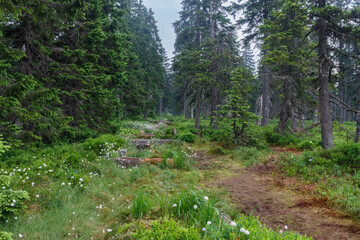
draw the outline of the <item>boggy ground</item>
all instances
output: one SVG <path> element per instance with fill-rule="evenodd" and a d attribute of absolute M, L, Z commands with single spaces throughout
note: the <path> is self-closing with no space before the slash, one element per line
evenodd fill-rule
<path fill-rule="evenodd" d="M 204 183 L 209 186 L 219 188 L 228 191 L 231 202 L 237 206 L 244 214 L 253 214 L 259 217 L 261 222 L 271 228 L 286 231 L 285 225 L 291 230 L 310 236 L 316 240 L 331 240 L 360 239 L 360 228 L 348 216 L 329 207 L 325 204 L 326 200 L 309 193 L 313 190 L 314 186 L 306 185 L 295 179 L 285 178 L 280 174 L 276 174 L 276 159 L 279 158 L 284 151 L 288 151 L 294 154 L 299 154 L 299 152 L 274 147 L 272 152 L 265 163 L 245 168 L 238 164 L 208 154 L 204 151 L 197 152 L 198 156 L 197 161 L 199 168 L 207 174 L 212 176 L 207 177 Z"/>

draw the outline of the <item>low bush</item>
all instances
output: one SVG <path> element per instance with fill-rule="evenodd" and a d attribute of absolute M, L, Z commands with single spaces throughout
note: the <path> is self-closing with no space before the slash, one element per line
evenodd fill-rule
<path fill-rule="evenodd" d="M 280 146 L 295 146 L 301 141 L 300 138 L 290 134 L 282 135 L 278 133 L 272 132 L 267 132 L 266 134 L 266 138 L 269 143 L 274 144 Z"/>
<path fill-rule="evenodd" d="M 0 232 L 0 240 L 13 240 L 12 235 L 14 234 L 7 232 Z"/>
<path fill-rule="evenodd" d="M 142 224 L 136 232 L 136 233 L 131 236 L 135 239 L 148 240 L 156 239 L 161 240 L 169 239 L 174 240 L 185 240 L 183 239 L 192 240 L 200 240 L 201 236 L 198 232 L 194 227 L 186 228 L 182 226 L 173 219 L 166 218 L 162 218 L 152 222 L 149 229 Z"/>
<path fill-rule="evenodd" d="M 177 139 L 183 141 L 187 142 L 188 143 L 194 143 L 196 141 L 197 137 L 197 136 L 191 133 L 183 133 L 185 134 L 181 134 L 177 136 Z"/>
<path fill-rule="evenodd" d="M 115 151 L 117 150 L 126 144 L 126 141 L 120 136 L 113 135 L 109 134 L 105 134 L 97 138 L 90 138 L 85 141 L 82 145 L 84 148 L 94 152 L 96 154 L 100 156 L 102 156 L 106 153 L 110 151 Z"/>
<path fill-rule="evenodd" d="M 238 147 L 232 151 L 231 156 L 232 159 L 237 160 L 243 162 L 248 166 L 252 165 L 259 162 L 265 158 L 268 154 L 269 153 L 269 149 L 265 149 L 261 150 L 254 147 Z"/>
<path fill-rule="evenodd" d="M 334 149 L 328 150 L 317 149 L 314 151 L 306 151 L 300 156 L 289 155 L 282 159 L 283 169 L 288 175 L 293 176 L 298 174 L 307 181 L 317 184 L 317 192 L 330 200 L 329 202 L 344 210 L 346 212 L 354 216 L 360 216 L 360 203 L 358 200 L 360 196 L 359 174 L 360 170 L 360 144 L 344 144 L 336 146 Z"/>
<path fill-rule="evenodd" d="M 211 154 L 218 155 L 227 155 L 228 153 L 228 151 L 220 146 L 211 146 L 210 151 Z"/>
<path fill-rule="evenodd" d="M 11 176 L 1 175 L 0 176 L 0 220 L 9 219 L 14 216 L 20 211 L 24 208 L 24 201 L 30 199 L 29 195 L 27 191 L 19 190 L 13 190 L 10 188 L 11 180 Z"/>

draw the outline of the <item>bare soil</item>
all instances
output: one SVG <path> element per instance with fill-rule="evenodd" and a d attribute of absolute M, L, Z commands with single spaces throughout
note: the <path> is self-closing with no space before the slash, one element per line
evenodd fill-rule
<path fill-rule="evenodd" d="M 274 148 L 272 153 L 268 158 L 266 163 L 246 168 L 237 167 L 233 168 L 220 164 L 215 157 L 202 152 L 198 152 L 198 165 L 201 170 L 207 170 L 212 169 L 221 173 L 210 179 L 205 183 L 228 191 L 231 200 L 244 214 L 248 214 L 252 213 L 259 218 L 262 223 L 271 228 L 286 231 L 285 225 L 291 230 L 311 237 L 316 240 L 331 240 L 360 239 L 360 229 L 349 216 L 327 206 L 326 202 L 327 198 L 320 198 L 312 193 L 316 186 L 305 185 L 296 179 L 287 178 L 276 172 L 276 160 L 282 152 L 289 152 L 293 154 L 301 154 L 301 152 L 280 148 Z"/>

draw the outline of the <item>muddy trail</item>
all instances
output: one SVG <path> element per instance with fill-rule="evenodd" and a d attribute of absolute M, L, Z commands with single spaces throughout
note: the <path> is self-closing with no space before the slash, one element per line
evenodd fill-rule
<path fill-rule="evenodd" d="M 209 155 L 205 152 L 198 152 L 198 156 L 197 163 L 200 169 L 208 171 L 223 171 L 223 174 L 216 174 L 207 181 L 206 185 L 226 190 L 229 194 L 232 203 L 236 205 L 245 215 L 253 214 L 259 217 L 260 221 L 275 230 L 287 231 L 285 226 L 290 230 L 309 236 L 316 240 L 331 240 L 360 239 L 360 228 L 346 215 L 328 207 L 325 203 L 326 199 L 319 198 L 308 193 L 312 191 L 313 186 L 305 185 L 295 179 L 283 178 L 280 174 L 276 174 L 276 160 L 284 151 L 288 151 L 293 154 L 301 154 L 298 152 L 275 147 L 265 163 L 245 168 L 236 166 L 231 167 L 221 163 L 216 156 Z"/>

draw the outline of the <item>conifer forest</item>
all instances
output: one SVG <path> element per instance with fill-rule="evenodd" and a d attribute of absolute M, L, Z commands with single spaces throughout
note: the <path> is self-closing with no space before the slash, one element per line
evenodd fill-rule
<path fill-rule="evenodd" d="M 167 240 L 293 240 L 297 239 L 332 240 L 360 239 L 360 0 L 0 0 L 0 240 L 122 239 Z M 171 50 L 166 44 L 171 30 L 174 36 Z M 163 17 L 166 12 L 173 13 L 175 21 Z M 168 23 L 170 31 L 164 35 L 163 23 Z"/>

